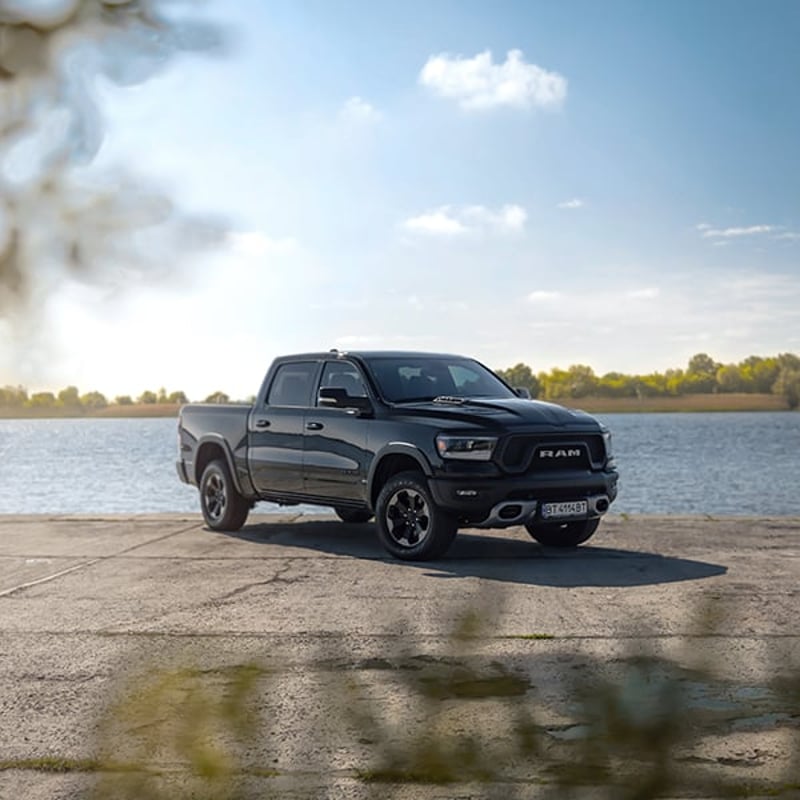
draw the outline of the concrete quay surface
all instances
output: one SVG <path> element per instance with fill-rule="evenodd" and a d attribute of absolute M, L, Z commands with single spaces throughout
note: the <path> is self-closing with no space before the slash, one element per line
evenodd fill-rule
<path fill-rule="evenodd" d="M 574 759 L 586 731 L 576 699 L 574 679 L 584 677 L 627 685 L 643 708 L 650 702 L 625 670 L 647 658 L 665 660 L 701 729 L 677 762 L 745 786 L 770 787 L 770 796 L 800 796 L 800 710 L 775 694 L 774 679 L 800 675 L 800 518 L 607 517 L 588 545 L 566 552 L 540 547 L 523 530 L 461 531 L 447 557 L 436 562 L 402 564 L 381 549 L 372 525 L 347 525 L 332 516 L 252 515 L 247 526 L 235 535 L 206 531 L 198 515 L 88 516 L 0 516 L 0 799 L 87 798 L 106 774 L 94 761 L 109 743 L 102 718 L 133 676 L 185 666 L 218 678 L 240 664 L 260 664 L 257 712 L 267 718 L 258 738 L 244 749 L 250 797 L 494 797 L 488 784 L 369 784 L 360 772 L 375 760 L 374 737 L 354 729 L 347 709 L 355 679 L 399 743 L 436 709 L 438 723 L 485 738 L 488 750 L 509 735 L 509 707 L 531 700 L 541 747 L 537 756 L 511 767 L 497 797 L 551 797 L 545 763 Z M 458 692 L 410 698 L 405 675 L 422 675 L 426 685 L 452 686 L 468 667 L 480 686 L 502 685 L 505 690 L 465 700 Z M 469 608 L 477 611 L 469 638 L 453 638 Z M 124 745 L 113 745 L 116 761 L 125 760 Z"/>

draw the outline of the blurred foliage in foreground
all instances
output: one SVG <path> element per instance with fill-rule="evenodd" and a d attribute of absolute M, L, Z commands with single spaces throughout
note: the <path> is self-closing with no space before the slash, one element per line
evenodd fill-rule
<path fill-rule="evenodd" d="M 220 51 L 225 41 L 220 29 L 201 14 L 198 2 L 171 0 L 0 0 L 0 323 L 6 322 L 8 331 L 20 338 L 20 359 L 24 359 L 49 299 L 71 281 L 99 287 L 108 294 L 138 281 L 164 277 L 184 255 L 220 241 L 225 230 L 217 218 L 180 213 L 164 193 L 123 166 L 98 166 L 97 159 L 106 134 L 98 96 L 111 87 L 126 88 L 149 80 L 183 53 Z M 143 147 L 152 147 L 143 131 Z"/>
<path fill-rule="evenodd" d="M 91 761 L 60 762 L 62 771 L 91 772 L 91 800 L 225 800 L 278 797 L 396 797 L 543 798 L 584 797 L 624 800 L 670 797 L 797 797 L 800 792 L 800 670 L 785 651 L 775 657 L 770 680 L 761 686 L 740 685 L 715 673 L 710 663 L 713 642 L 728 644 L 707 619 L 689 636 L 677 661 L 639 651 L 608 659 L 587 655 L 552 637 L 518 636 L 514 657 L 499 656 L 491 613 L 469 610 L 460 614 L 444 651 L 417 652 L 418 642 L 388 629 L 382 656 L 356 659 L 343 642 L 300 665 L 278 662 L 232 664 L 228 653 L 205 651 L 216 666 L 153 669 L 133 679 L 105 711 L 97 729 L 99 746 Z"/>

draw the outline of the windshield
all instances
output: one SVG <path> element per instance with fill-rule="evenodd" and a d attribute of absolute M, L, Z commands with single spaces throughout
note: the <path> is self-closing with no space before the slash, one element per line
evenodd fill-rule
<path fill-rule="evenodd" d="M 370 358 L 367 363 L 383 397 L 390 402 L 415 402 L 434 399 L 440 397 L 465 398 L 511 398 L 517 396 L 489 370 L 473 360 L 461 358 L 431 357 L 412 355 L 406 357 L 388 357 Z"/>

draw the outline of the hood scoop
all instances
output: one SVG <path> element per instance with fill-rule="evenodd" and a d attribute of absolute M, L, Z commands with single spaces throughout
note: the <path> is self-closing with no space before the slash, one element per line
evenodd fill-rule
<path fill-rule="evenodd" d="M 466 401 L 466 398 L 453 396 L 442 395 L 437 397 L 433 399 L 433 402 L 438 404 L 457 405 L 464 405 Z"/>

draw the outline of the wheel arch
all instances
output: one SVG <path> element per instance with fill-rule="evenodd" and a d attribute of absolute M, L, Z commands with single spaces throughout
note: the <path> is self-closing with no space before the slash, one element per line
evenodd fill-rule
<path fill-rule="evenodd" d="M 371 468 L 369 478 L 369 496 L 371 508 L 374 509 L 381 489 L 390 478 L 402 472 L 417 471 L 429 478 L 432 474 L 432 469 L 422 453 L 415 446 L 398 443 L 387 447 L 376 457 Z"/>
<path fill-rule="evenodd" d="M 198 487 L 204 470 L 211 461 L 221 458 L 225 460 L 232 480 L 237 491 L 243 494 L 234 463 L 233 457 L 228 444 L 222 436 L 212 434 L 202 438 L 197 448 L 194 466 L 195 479 Z"/>

